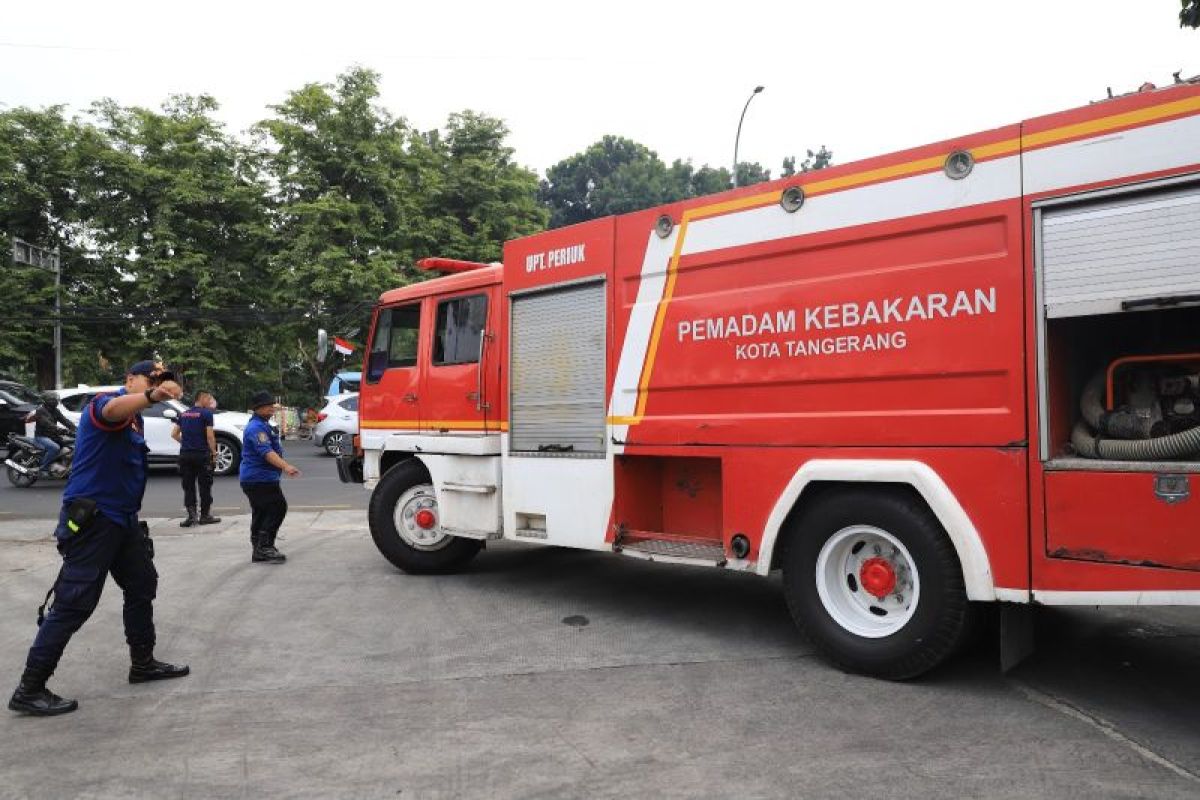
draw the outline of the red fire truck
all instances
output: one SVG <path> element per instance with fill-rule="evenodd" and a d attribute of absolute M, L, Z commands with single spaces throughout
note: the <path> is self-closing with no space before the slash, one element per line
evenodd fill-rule
<path fill-rule="evenodd" d="M 360 386 L 360 449 L 338 465 L 370 488 L 370 531 L 383 556 L 406 572 L 437 572 L 462 567 L 492 538 L 596 550 L 667 563 L 781 574 L 786 602 L 798 625 L 833 662 L 855 671 L 897 679 L 921 674 L 955 652 L 985 602 L 1001 605 L 1006 654 L 1027 645 L 1028 608 L 1035 605 L 1200 605 L 1200 444 L 1200 82 L 1190 81 L 868 160 L 508 241 L 501 265 L 430 260 L 422 265 L 445 275 L 385 293 L 376 308 Z"/>

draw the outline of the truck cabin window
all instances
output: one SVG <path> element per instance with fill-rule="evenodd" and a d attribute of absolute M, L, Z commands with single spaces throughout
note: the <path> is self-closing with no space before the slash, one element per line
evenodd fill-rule
<path fill-rule="evenodd" d="M 479 359 L 481 336 L 486 322 L 487 308 L 487 299 L 485 295 L 474 295 L 444 301 L 438 304 L 432 363 L 436 366 L 476 363 Z"/>
<path fill-rule="evenodd" d="M 368 361 L 368 382 L 377 382 L 386 370 L 392 368 L 416 366 L 418 350 L 420 317 L 420 304 L 383 309 L 379 313 Z"/>

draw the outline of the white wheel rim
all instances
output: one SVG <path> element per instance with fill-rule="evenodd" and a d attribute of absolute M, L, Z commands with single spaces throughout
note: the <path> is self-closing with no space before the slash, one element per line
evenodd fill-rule
<path fill-rule="evenodd" d="M 232 465 L 233 459 L 232 447 L 220 441 L 217 446 L 214 462 L 214 467 L 215 471 L 222 472 L 226 471 Z"/>
<path fill-rule="evenodd" d="M 401 495 L 396 504 L 394 512 L 394 522 L 396 530 L 403 541 L 413 548 L 424 551 L 431 551 L 440 549 L 448 544 L 451 537 L 440 528 L 440 519 L 434 487 L 430 484 L 421 484 L 410 488 Z M 433 523 L 429 528 L 418 524 L 418 513 L 427 511 L 433 515 Z"/>
<path fill-rule="evenodd" d="M 849 632 L 867 638 L 882 638 L 900 631 L 911 619 L 918 605 L 920 586 L 919 577 L 914 560 L 902 543 L 888 532 L 872 526 L 854 525 L 838 531 L 825 542 L 818 556 L 815 576 L 818 593 L 826 610 L 838 625 Z M 893 587 L 881 598 L 869 592 L 867 586 L 878 592 L 888 586 L 889 572 Z"/>

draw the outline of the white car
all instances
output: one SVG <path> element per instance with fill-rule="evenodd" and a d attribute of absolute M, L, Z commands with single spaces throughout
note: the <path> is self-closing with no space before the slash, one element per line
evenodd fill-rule
<path fill-rule="evenodd" d="M 344 393 L 326 398 L 326 404 L 318 413 L 318 423 L 314 429 L 312 438 L 315 445 L 322 447 L 331 455 L 337 455 L 339 448 L 343 443 L 348 444 L 350 439 L 359 432 L 358 393 Z"/>
<path fill-rule="evenodd" d="M 190 407 L 183 402 L 170 400 L 151 406 L 142 413 L 145 425 L 144 435 L 149 449 L 148 459 L 150 464 L 176 464 L 180 446 L 170 435 L 179 414 Z M 217 409 L 214 413 L 214 431 L 217 447 L 214 475 L 236 474 L 239 468 L 243 430 L 250 420 L 250 414 Z M 82 410 L 90 400 L 98 394 L 117 392 L 120 386 L 82 386 L 57 391 L 64 415 L 77 424 Z"/>

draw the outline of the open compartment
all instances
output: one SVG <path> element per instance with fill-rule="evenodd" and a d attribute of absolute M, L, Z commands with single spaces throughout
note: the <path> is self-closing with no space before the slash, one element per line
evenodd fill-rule
<path fill-rule="evenodd" d="M 654 539 L 717 544 L 722 540 L 722 467 L 720 458 L 663 456 L 619 455 L 615 462 L 615 486 L 616 490 L 615 523 L 622 540 Z"/>
<path fill-rule="evenodd" d="M 1156 471 L 1164 468 L 1200 472 L 1200 306 L 1052 319 L 1046 321 L 1047 467 L 1054 469 L 1119 469 L 1125 471 Z M 1195 442 L 1185 434 L 1195 428 Z"/>
<path fill-rule="evenodd" d="M 1044 202 L 1035 209 L 1034 223 L 1038 293 L 1039 365 L 1046 554 L 1053 558 L 1153 568 L 1200 570 L 1200 496 L 1200 352 L 1200 183 L 1194 175 Z"/>

